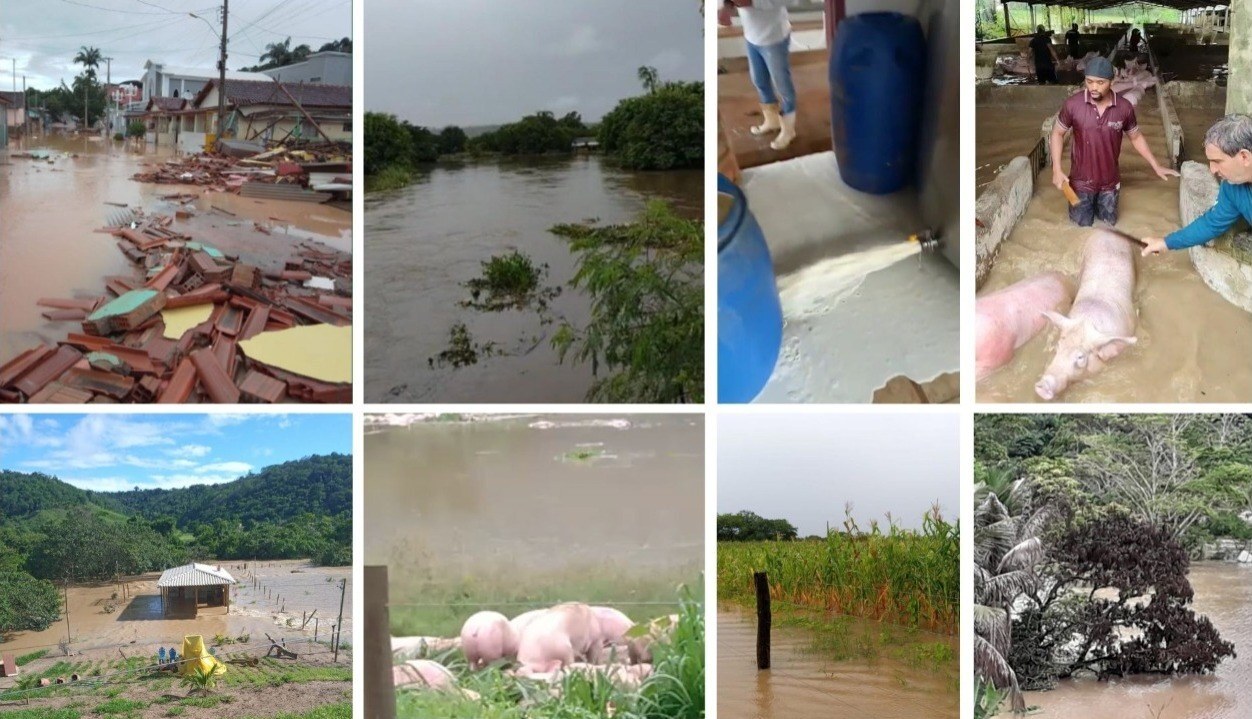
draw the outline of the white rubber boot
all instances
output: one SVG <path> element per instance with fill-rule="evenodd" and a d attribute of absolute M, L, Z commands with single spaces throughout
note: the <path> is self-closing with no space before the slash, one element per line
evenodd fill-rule
<path fill-rule="evenodd" d="M 771 148 L 775 150 L 781 150 L 786 149 L 795 137 L 796 116 L 795 111 L 781 117 L 781 131 L 775 140 L 771 142 Z"/>
<path fill-rule="evenodd" d="M 750 127 L 750 132 L 754 135 L 761 135 L 770 132 L 776 132 L 781 129 L 781 125 L 779 111 L 779 106 L 776 104 L 763 104 L 760 106 L 764 117 L 764 122 L 760 125 Z"/>

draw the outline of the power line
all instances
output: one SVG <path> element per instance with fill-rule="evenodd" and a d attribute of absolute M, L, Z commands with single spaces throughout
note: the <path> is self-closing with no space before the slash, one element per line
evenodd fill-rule
<path fill-rule="evenodd" d="M 126 14 L 137 15 L 159 15 L 163 13 L 119 9 L 104 7 L 81 2 L 78 0 L 61 0 L 65 3 L 97 10 Z"/>

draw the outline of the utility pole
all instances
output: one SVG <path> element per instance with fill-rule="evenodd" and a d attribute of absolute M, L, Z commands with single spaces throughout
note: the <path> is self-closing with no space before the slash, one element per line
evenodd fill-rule
<path fill-rule="evenodd" d="M 113 114 L 110 110 L 111 102 L 111 61 L 112 57 L 102 58 L 107 62 L 105 92 L 106 90 L 106 112 L 107 122 L 105 123 L 104 136 L 108 137 L 114 118 Z"/>
<path fill-rule="evenodd" d="M 67 577 L 65 581 L 65 615 L 67 627 L 67 638 L 66 642 L 67 646 L 67 656 L 68 654 L 68 648 L 71 642 L 70 615 L 68 597 L 68 590 L 69 578 Z"/>
<path fill-rule="evenodd" d="M 228 4 L 228 0 L 223 0 L 220 54 L 219 60 L 218 113 L 217 143 L 220 148 L 225 126 L 225 118 L 226 90 L 225 86 L 226 74 L 227 46 Z"/>
<path fill-rule="evenodd" d="M 334 656 L 334 660 L 337 664 L 337 659 L 339 648 L 342 629 L 344 600 L 346 593 L 346 578 L 341 581 L 341 602 L 337 624 L 337 629 L 333 642 Z"/>

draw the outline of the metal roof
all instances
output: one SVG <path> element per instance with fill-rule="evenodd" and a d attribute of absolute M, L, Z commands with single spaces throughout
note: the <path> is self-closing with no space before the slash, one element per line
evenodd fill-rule
<path fill-rule="evenodd" d="M 225 84 L 227 100 L 235 106 L 267 105 L 293 106 L 287 92 L 304 107 L 337 108 L 352 108 L 352 87 L 318 83 L 284 83 L 287 93 L 283 92 L 275 80 L 265 75 L 265 82 L 227 80 Z M 218 83 L 215 79 L 200 90 L 192 103 L 200 108 L 210 92 Z"/>
<path fill-rule="evenodd" d="M 217 586 L 237 583 L 232 575 L 225 570 L 212 565 L 194 563 L 165 570 L 156 584 L 159 588 L 174 587 L 184 587 Z"/>

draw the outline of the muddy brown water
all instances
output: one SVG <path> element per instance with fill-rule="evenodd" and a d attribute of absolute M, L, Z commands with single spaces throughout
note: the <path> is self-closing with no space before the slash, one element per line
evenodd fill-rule
<path fill-rule="evenodd" d="M 735 608 L 723 605 L 718 611 L 717 670 L 717 715 L 725 719 L 824 719 L 831 717 L 872 717 L 884 719 L 956 719 L 960 713 L 956 681 L 952 677 L 958 670 L 956 659 L 940 671 L 913 667 L 885 658 L 832 660 L 812 650 L 812 638 L 802 630 L 774 626 L 771 633 L 771 670 L 756 670 L 756 618 Z"/>
<path fill-rule="evenodd" d="M 1238 657 L 1224 661 L 1213 675 L 1178 677 L 1149 676 L 1099 682 L 1093 679 L 1064 680 L 1055 690 L 1025 693 L 1027 705 L 1041 708 L 1037 716 L 1075 719 L 1241 719 L 1252 715 L 1252 566 L 1210 562 L 1193 564 L 1189 576 L 1195 593 L 1194 608 L 1211 620 L 1225 640 L 1234 642 Z"/>
<path fill-rule="evenodd" d="M 556 575 L 570 567 L 617 567 L 629 575 L 648 574 L 688 582 L 703 566 L 704 431 L 702 417 L 689 415 L 530 416 L 465 423 L 426 422 L 369 431 L 365 438 L 365 562 L 389 565 L 391 586 L 401 588 L 415 580 Z"/>
<path fill-rule="evenodd" d="M 1252 397 L 1252 317 L 1211 290 L 1198 275 L 1186 252 L 1173 251 L 1160 256 L 1136 259 L 1138 276 L 1134 299 L 1138 312 L 1137 344 L 1111 362 L 1102 373 L 1071 386 L 1059 399 L 1067 402 L 1238 402 Z M 1082 246 L 1091 229 L 1077 227 L 1068 220 L 1066 199 L 1050 182 L 1050 166 L 1037 176 L 1034 196 L 1026 212 L 1001 247 L 994 266 L 979 293 L 987 293 L 1045 271 L 1058 270 L 1076 278 L 1080 268 Z M 1177 178 L 1160 181 L 1128 142 L 1124 142 L 1121 156 L 1122 184 L 1118 229 L 1134 236 L 1161 236 L 1180 227 Z M 977 385 L 977 400 L 987 402 L 1037 402 L 1033 387 L 1053 357 L 1056 331 L 1049 328 L 1020 348 L 1012 362 Z M 1136 108 L 1139 123 L 1159 161 L 1166 156 L 1163 131 L 1155 95 L 1149 92 Z M 980 140 L 999 141 L 995 124 L 979 125 Z M 1069 167 L 1068 142 L 1064 167 Z"/>
<path fill-rule="evenodd" d="M 74 323 L 50 322 L 41 317 L 45 309 L 34 304 L 40 298 L 98 297 L 104 292 L 105 278 L 110 275 L 135 276 L 135 268 L 118 249 L 112 236 L 94 232 L 116 208 L 104 203 L 119 203 L 172 215 L 175 207 L 159 197 L 180 192 L 203 193 L 203 188 L 140 183 L 129 179 L 146 165 L 173 158 L 172 151 L 77 137 L 50 136 L 31 139 L 26 147 L 52 150 L 53 162 L 13 157 L 8 166 L 0 166 L 0 364 L 40 342 L 55 342 L 76 329 Z M 243 252 L 251 262 L 266 259 L 280 263 L 297 241 L 314 240 L 344 251 L 351 251 L 351 214 L 335 208 L 307 203 L 277 202 L 213 193 L 196 200 L 197 219 L 187 226 L 187 232 L 228 252 Z M 254 232 L 254 221 L 273 228 L 268 236 Z"/>
<path fill-rule="evenodd" d="M 183 635 L 199 634 L 210 640 L 219 633 L 233 638 L 250 633 L 250 643 L 265 642 L 265 634 L 290 641 L 314 638 L 314 623 L 309 623 L 305 632 L 299 630 L 305 611 L 319 618 L 317 640 L 326 641 L 329 628 L 339 617 L 341 579 L 349 580 L 344 601 L 344 642 L 351 642 L 352 572 L 350 567 L 314 567 L 299 559 L 246 564 L 221 563 L 239 583 L 232 591 L 232 604 L 229 613 L 220 608 L 202 609 L 197 618 L 166 618 L 162 613 L 156 573 L 129 578 L 129 599 L 118 599 L 116 612 L 104 611 L 118 587 L 112 583 L 75 585 L 68 589 L 70 651 L 88 658 L 116 658 L 119 646 L 133 657 L 139 649 L 154 654 L 159 646 L 181 648 Z M 17 632 L 4 636 L 0 650 L 20 655 L 39 649 L 49 649 L 52 658 L 59 654 L 58 644 L 67 638 L 67 624 L 64 616 L 42 632 Z M 251 579 L 254 575 L 260 584 L 254 588 Z"/>
<path fill-rule="evenodd" d="M 551 226 L 597 218 L 604 224 L 630 221 L 651 198 L 671 201 L 687 217 L 699 217 L 703 203 L 702 172 L 641 173 L 619 170 L 596 156 L 571 159 L 488 162 L 442 167 L 422 173 L 415 184 L 400 190 L 370 196 L 366 202 L 366 332 L 365 345 L 366 399 L 373 402 L 582 402 L 593 381 L 590 365 L 561 364 L 549 341 L 560 322 L 543 325 L 533 311 L 482 312 L 457 306 L 470 295 L 462 283 L 481 275 L 481 262 L 516 249 L 550 270 L 543 284 L 564 287 L 576 271 L 566 242 L 548 232 Z M 458 322 L 464 323 L 477 343 L 495 342 L 510 355 L 483 357 L 471 367 L 428 367 L 428 360 L 448 348 L 450 329 Z M 552 304 L 552 314 L 583 327 L 589 318 L 589 298 L 568 288 Z"/>

